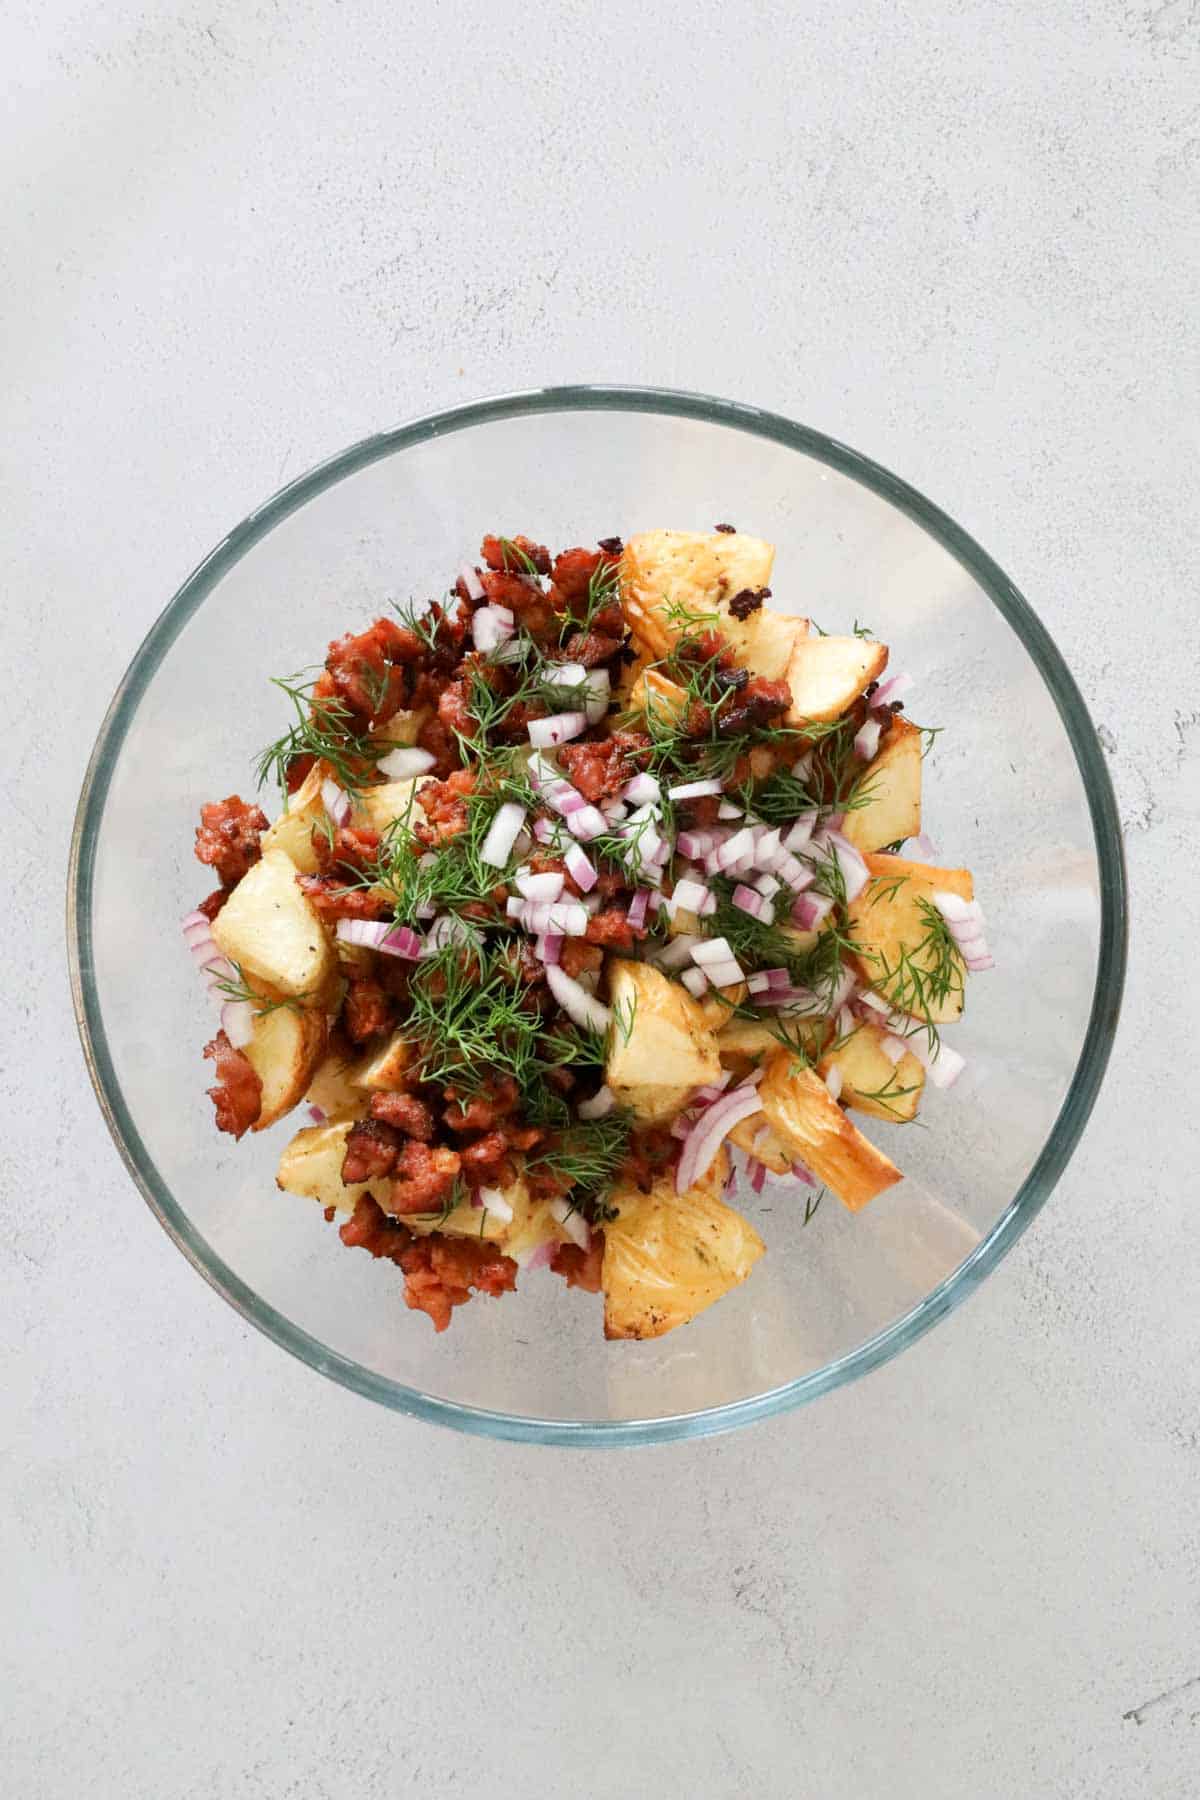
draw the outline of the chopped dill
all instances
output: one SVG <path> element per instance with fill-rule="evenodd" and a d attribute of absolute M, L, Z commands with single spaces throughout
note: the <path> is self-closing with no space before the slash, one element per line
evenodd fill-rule
<path fill-rule="evenodd" d="M 338 697 L 313 695 L 316 676 L 306 679 L 302 673 L 286 677 L 272 678 L 272 684 L 287 696 L 295 710 L 296 718 L 285 733 L 261 752 L 255 762 L 257 783 L 260 788 L 274 778 L 286 803 L 288 770 L 294 760 L 307 754 L 327 763 L 332 777 L 352 799 L 357 799 L 373 777 L 375 765 L 393 746 L 355 732 L 356 714 Z"/>

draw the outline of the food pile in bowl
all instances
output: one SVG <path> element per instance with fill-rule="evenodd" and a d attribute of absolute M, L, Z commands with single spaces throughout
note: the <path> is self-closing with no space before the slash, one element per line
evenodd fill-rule
<path fill-rule="evenodd" d="M 765 1245 L 729 1195 L 750 1206 L 770 1178 L 787 1177 L 800 1230 L 826 1188 L 855 1211 L 902 1178 L 852 1117 L 912 1121 L 926 1085 L 949 1087 L 963 1064 L 941 1033 L 962 1014 L 966 974 L 992 965 L 969 872 L 938 866 L 921 819 L 923 733 L 904 710 L 909 676 L 888 673 L 889 650 L 861 627 L 839 636 L 770 607 L 774 546 L 722 524 L 711 532 L 657 530 L 552 553 L 527 536 L 489 536 L 442 599 L 401 606 L 333 642 L 318 673 L 276 680 L 292 708 L 291 724 L 259 759 L 259 784 L 278 781 L 283 807 L 275 821 L 238 795 L 202 806 L 195 852 L 221 883 L 183 922 L 186 941 L 221 1010 L 211 1043 L 217 1127 L 239 1139 L 306 1105 L 310 1119 L 282 1150 L 278 1187 L 319 1203 L 345 1243 L 394 1262 L 407 1300 L 440 1331 L 473 1295 L 501 1296 L 539 1267 L 602 1299 L 607 1338 L 654 1338 L 686 1322 L 749 1276 Z"/>

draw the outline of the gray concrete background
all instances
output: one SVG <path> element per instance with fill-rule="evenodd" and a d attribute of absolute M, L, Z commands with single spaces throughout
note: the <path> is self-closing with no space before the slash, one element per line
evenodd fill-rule
<path fill-rule="evenodd" d="M 878 1800 L 1190 1800 L 1200 1789 L 1200 1597 L 1195 937 L 1200 714 L 1195 633 L 1200 12 L 1197 0 L 1035 0 L 558 6 L 11 0 L 3 12 L 2 525 L 5 714 L 2 1133 L 0 1783 L 15 1800 L 363 1800 L 409 1794 Z M 388 1416 L 312 1375 L 241 1324 L 190 1271 L 133 1194 L 91 1098 L 68 1009 L 60 914 L 71 810 L 96 725 L 137 642 L 185 573 L 247 508 L 317 459 L 381 424 L 488 391 L 576 378 L 667 383 L 759 401 L 841 436 L 909 477 L 973 531 L 1034 599 L 1094 707 L 1120 796 L 1134 901 L 1130 1002 L 1100 1109 L 1054 1202 L 985 1290 L 913 1351 L 854 1389 L 742 1437 L 633 1455 L 562 1455 L 471 1441 Z"/>

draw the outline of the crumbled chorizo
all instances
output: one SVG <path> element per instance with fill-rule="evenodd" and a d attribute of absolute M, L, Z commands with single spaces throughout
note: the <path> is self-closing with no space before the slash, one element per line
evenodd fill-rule
<path fill-rule="evenodd" d="M 640 938 L 646 935 L 644 931 L 629 925 L 624 906 L 609 906 L 602 909 L 589 919 L 586 931 L 586 942 L 596 945 L 601 945 L 609 949 L 627 950 Z"/>
<path fill-rule="evenodd" d="M 414 631 L 382 618 L 360 634 L 347 633 L 330 644 L 325 666 L 338 696 L 354 715 L 377 726 L 389 719 L 403 706 L 409 683 L 405 667 L 420 659 L 424 647 Z"/>
<path fill-rule="evenodd" d="M 566 661 L 577 663 L 590 670 L 608 662 L 622 650 L 623 638 L 606 635 L 595 629 L 573 633 L 567 640 L 562 653 Z"/>
<path fill-rule="evenodd" d="M 566 1280 L 568 1287 L 581 1289 L 590 1293 L 601 1292 L 604 1249 L 603 1233 L 593 1231 L 588 1248 L 584 1249 L 572 1243 L 559 1246 L 551 1262 L 551 1269 Z"/>
<path fill-rule="evenodd" d="M 443 1147 L 433 1148 L 415 1139 L 408 1139 L 400 1153 L 390 1191 L 389 1211 L 397 1216 L 440 1211 L 452 1191 L 461 1169 L 461 1161 L 457 1152 Z"/>
<path fill-rule="evenodd" d="M 487 571 L 480 577 L 488 602 L 509 609 L 524 628 L 536 639 L 544 638 L 556 629 L 557 622 L 552 602 L 535 581 L 514 573 Z"/>
<path fill-rule="evenodd" d="M 316 826 L 312 834 L 313 851 L 320 869 L 327 875 L 340 867 L 363 874 L 377 862 L 380 840 L 380 833 L 369 828 L 337 827 L 332 835 L 321 826 Z"/>
<path fill-rule="evenodd" d="M 466 799 L 475 790 L 475 776 L 470 770 L 456 770 L 443 780 L 429 780 L 421 787 L 417 795 L 418 804 L 426 815 L 427 823 L 416 822 L 413 827 L 414 835 L 428 848 L 444 846 L 450 839 L 466 830 L 468 822 Z"/>
<path fill-rule="evenodd" d="M 565 973 L 575 980 L 583 973 L 598 973 L 603 964 L 603 950 L 579 937 L 567 937 L 561 946 L 560 965 Z"/>
<path fill-rule="evenodd" d="M 785 679 L 773 680 L 756 675 L 745 686 L 737 697 L 735 704 L 719 713 L 716 722 L 717 735 L 730 736 L 745 733 L 766 726 L 790 707 L 792 699 L 790 687 Z"/>
<path fill-rule="evenodd" d="M 370 1118 L 355 1122 L 347 1136 L 346 1149 L 341 1172 L 343 1184 L 350 1185 L 390 1175 L 395 1167 L 402 1139 L 400 1133 L 381 1120 Z"/>
<path fill-rule="evenodd" d="M 511 1183 L 514 1173 L 507 1157 L 508 1143 L 504 1129 L 497 1129 L 488 1132 L 475 1143 L 462 1149 L 459 1153 L 462 1173 L 474 1185 L 506 1186 Z"/>
<path fill-rule="evenodd" d="M 674 1160 L 679 1147 L 678 1142 L 671 1134 L 669 1128 L 651 1126 L 635 1131 L 630 1138 L 625 1160 L 621 1172 L 621 1180 L 636 1186 L 643 1192 L 649 1192 L 654 1183 Z"/>
<path fill-rule="evenodd" d="M 484 1239 L 453 1237 L 435 1233 L 417 1240 L 399 1259 L 405 1278 L 405 1300 L 409 1308 L 427 1313 L 438 1333 L 448 1328 L 454 1308 L 469 1301 L 472 1289 L 495 1298 L 516 1288 L 517 1265 Z"/>
<path fill-rule="evenodd" d="M 450 1086 L 444 1091 L 447 1103 L 443 1114 L 444 1120 L 449 1129 L 457 1133 L 489 1131 L 498 1120 L 512 1113 L 518 1103 L 519 1091 L 516 1081 L 510 1076 L 501 1076 L 489 1093 L 479 1092 L 464 1100 L 456 1088 Z"/>
<path fill-rule="evenodd" d="M 483 538 L 480 554 L 491 570 L 498 571 L 510 570 L 517 571 L 532 567 L 539 575 L 549 575 L 551 566 L 550 553 L 546 547 L 521 534 L 509 538 L 488 534 Z"/>
<path fill-rule="evenodd" d="M 373 1256 L 399 1262 L 400 1257 L 414 1242 L 413 1234 L 408 1228 L 387 1216 L 370 1194 L 365 1194 L 357 1201 L 352 1218 L 340 1227 L 339 1236 L 346 1247 L 362 1247 Z"/>
<path fill-rule="evenodd" d="M 207 1091 L 214 1102 L 217 1128 L 239 1139 L 258 1119 L 261 1113 L 262 1081 L 242 1051 L 233 1047 L 223 1029 L 204 1047 L 203 1056 L 214 1061 L 217 1083 Z"/>
<path fill-rule="evenodd" d="M 222 801 L 205 804 L 201 809 L 201 823 L 195 833 L 195 855 L 199 861 L 214 868 L 223 886 L 228 889 L 234 887 L 261 857 L 260 836 L 269 823 L 259 807 L 233 795 Z"/>
<path fill-rule="evenodd" d="M 395 1019 L 395 1004 L 380 982 L 370 977 L 351 976 L 343 1008 L 342 1020 L 347 1036 L 358 1045 L 390 1029 Z"/>
<path fill-rule="evenodd" d="M 302 890 L 323 921 L 331 924 L 339 919 L 379 920 L 387 916 L 390 910 L 388 901 L 367 887 L 344 887 L 334 875 L 301 875 L 296 878 Z"/>
<path fill-rule="evenodd" d="M 635 771 L 630 749 L 622 740 L 623 733 L 607 739 L 564 744 L 556 753 L 569 781 L 591 802 L 616 797 L 620 789 Z"/>
<path fill-rule="evenodd" d="M 199 902 L 196 910 L 200 912 L 211 922 L 217 917 L 229 894 L 229 890 L 221 887 L 212 892 Z"/>
<path fill-rule="evenodd" d="M 427 1143 L 432 1141 L 435 1129 L 435 1120 L 430 1107 L 415 1095 L 398 1092 L 375 1092 L 370 1103 L 370 1113 L 372 1117 L 393 1127 L 407 1137 Z"/>
<path fill-rule="evenodd" d="M 435 777 L 444 778 L 460 768 L 461 758 L 458 740 L 437 714 L 423 721 L 417 736 L 417 745 L 431 754 L 434 758 L 432 773 Z"/>

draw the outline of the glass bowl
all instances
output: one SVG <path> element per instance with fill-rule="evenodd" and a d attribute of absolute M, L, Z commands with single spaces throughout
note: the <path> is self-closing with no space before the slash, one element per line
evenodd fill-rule
<path fill-rule="evenodd" d="M 580 387 L 526 393 L 464 406 L 366 440 L 294 482 L 234 529 L 185 583 L 139 648 L 101 727 L 79 802 L 69 879 L 69 943 L 75 1004 L 88 1067 L 115 1141 L 150 1207 L 193 1265 L 243 1316 L 316 1369 L 393 1408 L 483 1435 L 559 1444 L 629 1444 L 702 1435 L 766 1417 L 834 1388 L 895 1355 L 970 1293 L 1016 1241 L 1060 1176 L 1092 1107 L 1113 1039 L 1124 970 L 1125 894 L 1119 830 L 1105 765 L 1082 699 L 1046 631 L 1009 580 L 967 534 L 907 484 L 843 445 L 767 412 L 707 397 L 648 389 Z M 947 861 L 971 866 L 988 915 L 996 970 L 971 981 L 965 1020 L 952 1036 L 969 1065 L 953 1091 L 929 1093 L 917 1128 L 865 1123 L 907 1178 L 856 1216 L 828 1197 L 805 1227 L 805 1191 L 780 1183 L 737 1197 L 768 1244 L 750 1280 L 690 1325 L 654 1343 L 605 1343 L 599 1298 L 573 1292 L 547 1271 L 522 1276 L 519 1295 L 464 1306 L 443 1336 L 403 1304 L 399 1271 L 341 1245 L 315 1205 L 276 1190 L 274 1165 L 296 1119 L 237 1145 L 215 1133 L 201 1048 L 213 1029 L 209 1003 L 178 938 L 177 921 L 211 885 L 190 852 L 200 802 L 251 786 L 253 754 L 285 724 L 285 703 L 266 680 L 313 664 L 332 635 L 367 622 L 391 599 L 440 592 L 486 530 L 524 530 L 555 546 L 662 525 L 707 529 L 722 520 L 777 542 L 775 603 L 838 631 L 864 620 L 917 679 L 908 704 L 918 723 L 945 726 L 926 765 L 926 827 Z"/>

